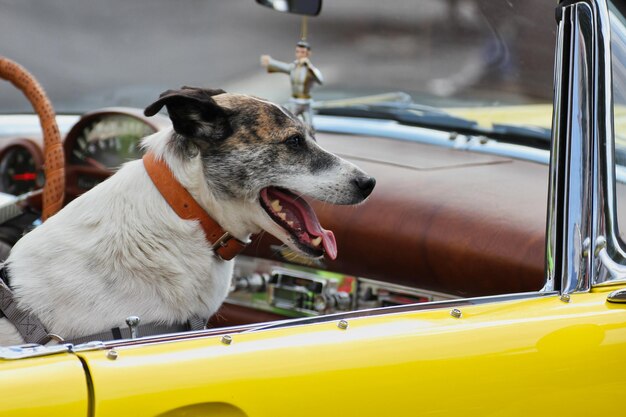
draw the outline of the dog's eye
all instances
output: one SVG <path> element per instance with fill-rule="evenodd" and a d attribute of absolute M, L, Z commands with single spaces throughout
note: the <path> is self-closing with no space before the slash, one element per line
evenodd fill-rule
<path fill-rule="evenodd" d="M 301 147 L 304 143 L 304 139 L 301 134 L 296 134 L 294 135 L 289 137 L 285 142 L 286 145 L 294 149 L 297 149 Z"/>

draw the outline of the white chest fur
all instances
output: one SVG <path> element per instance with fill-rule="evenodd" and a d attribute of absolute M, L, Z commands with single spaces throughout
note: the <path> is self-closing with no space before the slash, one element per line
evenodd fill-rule
<path fill-rule="evenodd" d="M 154 322 L 170 323 L 183 322 L 192 315 L 207 317 L 215 312 L 228 293 L 233 264 L 214 257 L 202 231 L 193 221 L 181 220 L 165 202 L 145 172 L 142 161 L 134 161 L 127 164 L 111 178 L 72 202 L 63 210 L 19 241 L 8 260 L 12 282 L 21 306 L 31 308 L 51 332 L 70 338 L 124 325 L 126 316 L 135 315 L 141 317 L 143 323 Z"/>

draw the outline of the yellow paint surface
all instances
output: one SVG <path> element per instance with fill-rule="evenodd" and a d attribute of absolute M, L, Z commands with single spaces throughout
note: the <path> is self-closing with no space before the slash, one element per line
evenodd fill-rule
<path fill-rule="evenodd" d="M 84 370 L 79 359 L 75 356 L 70 354 L 58 354 L 50 356 L 10 361 L 0 360 L 0 417 L 41 417 L 56 416 L 71 417 L 78 416 L 87 417 L 88 392 Z"/>
<path fill-rule="evenodd" d="M 96 393 L 96 416 L 181 416 L 220 415 L 243 416 L 438 416 L 572 416 L 615 415 L 615 401 L 626 389 L 626 306 L 605 303 L 607 292 L 573 295 L 570 303 L 561 302 L 557 296 L 462 307 L 461 319 L 452 318 L 448 308 L 385 315 L 349 320 L 348 330 L 339 329 L 336 321 L 295 327 L 232 335 L 233 343 L 225 346 L 217 337 L 118 349 L 119 357 L 114 361 L 107 359 L 104 351 L 82 353 L 93 373 Z"/>

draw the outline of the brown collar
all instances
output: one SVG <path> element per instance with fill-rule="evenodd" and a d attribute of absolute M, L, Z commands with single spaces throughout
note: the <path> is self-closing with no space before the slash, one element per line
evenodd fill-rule
<path fill-rule="evenodd" d="M 245 248 L 247 244 L 240 241 L 222 229 L 220 225 L 211 218 L 207 213 L 196 201 L 187 190 L 183 187 L 173 175 L 166 163 L 162 159 L 158 161 L 150 151 L 143 158 L 143 162 L 146 170 L 151 179 L 161 194 L 178 216 L 186 220 L 198 220 L 204 231 L 207 240 L 216 254 L 223 260 L 231 260 Z"/>

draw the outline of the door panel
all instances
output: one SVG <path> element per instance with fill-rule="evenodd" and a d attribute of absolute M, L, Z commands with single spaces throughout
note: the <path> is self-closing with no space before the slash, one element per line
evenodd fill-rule
<path fill-rule="evenodd" d="M 95 416 L 129 415 L 152 416 L 177 410 L 187 416 L 206 415 L 206 410 L 221 409 L 225 415 L 248 416 L 400 415 L 491 415 L 500 416 L 561 415 L 567 406 L 567 415 L 611 415 L 617 397 L 626 390 L 624 353 L 626 349 L 626 307 L 606 304 L 606 293 L 573 294 L 569 303 L 561 302 L 557 296 L 461 307 L 462 318 L 454 318 L 447 309 L 392 314 L 349 320 L 347 329 L 340 329 L 337 321 L 232 335 L 232 344 L 223 343 L 220 336 L 160 344 L 119 347 L 117 360 L 108 359 L 104 351 L 82 353 L 95 379 Z"/>

